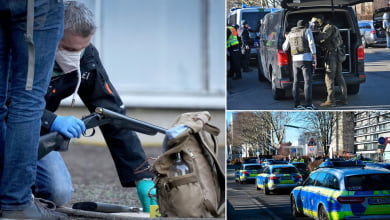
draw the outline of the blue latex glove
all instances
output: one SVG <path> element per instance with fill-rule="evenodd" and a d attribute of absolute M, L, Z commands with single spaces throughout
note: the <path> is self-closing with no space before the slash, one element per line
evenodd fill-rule
<path fill-rule="evenodd" d="M 60 133 L 69 138 L 76 138 L 74 137 L 80 138 L 81 135 L 86 129 L 84 122 L 77 118 L 72 116 L 57 116 L 53 122 L 51 127 L 51 131 L 56 131 Z"/>
<path fill-rule="evenodd" d="M 150 205 L 157 205 L 156 189 L 154 187 L 154 182 L 151 180 L 142 180 L 138 182 L 136 187 L 137 189 L 138 195 L 143 207 L 143 212 L 150 212 Z M 154 195 L 151 197 L 149 197 L 149 194 Z"/>

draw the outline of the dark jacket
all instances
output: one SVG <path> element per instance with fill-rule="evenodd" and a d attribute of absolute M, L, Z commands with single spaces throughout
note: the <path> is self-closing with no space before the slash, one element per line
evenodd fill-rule
<path fill-rule="evenodd" d="M 140 165 L 147 159 L 137 134 L 133 131 L 128 130 L 112 124 L 107 124 L 100 126 L 102 133 L 112 155 L 121 183 L 123 187 L 135 186 L 135 181 L 144 178 L 150 178 L 154 175 L 146 171 L 138 173 L 136 170 L 145 170 L 150 165 L 147 163 Z M 94 112 L 96 107 L 103 107 L 122 114 L 126 114 L 124 106 L 119 95 L 111 83 L 107 74 L 100 60 L 99 54 L 96 48 L 91 44 L 86 48 L 80 63 L 81 75 L 81 82 L 78 94 L 81 99 L 90 112 Z M 46 101 L 46 109 L 42 118 L 42 134 L 49 132 L 51 126 L 56 116 L 53 112 L 55 112 L 59 106 L 61 100 L 73 94 L 78 81 L 77 72 L 75 71 L 70 73 L 52 77 L 47 93 L 45 97 Z"/>

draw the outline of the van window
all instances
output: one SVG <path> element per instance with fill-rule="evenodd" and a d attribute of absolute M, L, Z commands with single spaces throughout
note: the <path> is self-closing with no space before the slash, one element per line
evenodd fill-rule
<path fill-rule="evenodd" d="M 257 30 L 260 19 L 262 19 L 266 13 L 267 12 L 251 12 L 247 11 L 249 12 L 243 12 L 241 16 L 243 21 L 244 20 L 247 21 L 252 30 Z M 240 24 L 239 24 L 240 26 L 242 25 Z"/>
<path fill-rule="evenodd" d="M 234 14 L 230 16 L 228 21 L 228 25 L 232 26 L 236 24 L 237 16 L 237 14 Z"/>

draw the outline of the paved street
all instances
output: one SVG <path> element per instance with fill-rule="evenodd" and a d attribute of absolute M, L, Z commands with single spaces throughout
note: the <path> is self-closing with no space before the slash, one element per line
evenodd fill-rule
<path fill-rule="evenodd" d="M 257 191 L 254 183 L 241 184 L 235 183 L 234 176 L 234 169 L 227 169 L 227 191 L 228 203 L 227 218 L 230 220 L 246 219 L 247 220 L 255 219 L 268 220 L 305 220 L 310 219 L 305 217 L 295 218 L 291 215 L 289 197 L 288 193 L 265 195 L 261 190 Z"/>
<path fill-rule="evenodd" d="M 365 83 L 361 84 L 359 93 L 348 97 L 349 105 L 345 106 L 339 106 L 332 108 L 327 108 L 319 107 L 320 110 L 371 110 L 390 109 L 390 99 L 386 95 L 390 82 L 390 62 L 388 62 L 390 57 L 390 51 L 383 48 L 367 48 L 365 51 L 365 68 L 367 79 Z M 290 91 L 286 99 L 280 100 L 275 100 L 272 98 L 271 83 L 258 81 L 257 67 L 251 66 L 252 72 L 243 73 L 243 79 L 239 80 L 227 79 L 227 110 L 292 110 L 293 106 L 293 101 Z M 313 103 L 317 106 L 326 99 L 326 88 L 313 88 Z M 301 100 L 304 99 L 303 94 Z"/>

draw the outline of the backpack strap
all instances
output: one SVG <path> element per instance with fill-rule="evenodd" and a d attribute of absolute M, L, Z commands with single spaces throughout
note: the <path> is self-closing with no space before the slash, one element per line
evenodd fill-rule
<path fill-rule="evenodd" d="M 35 67 L 35 50 L 33 38 L 34 20 L 34 0 L 27 0 L 27 16 L 25 40 L 28 46 L 28 69 L 27 74 L 26 85 L 25 89 L 28 90 L 32 90 L 33 86 Z"/>

